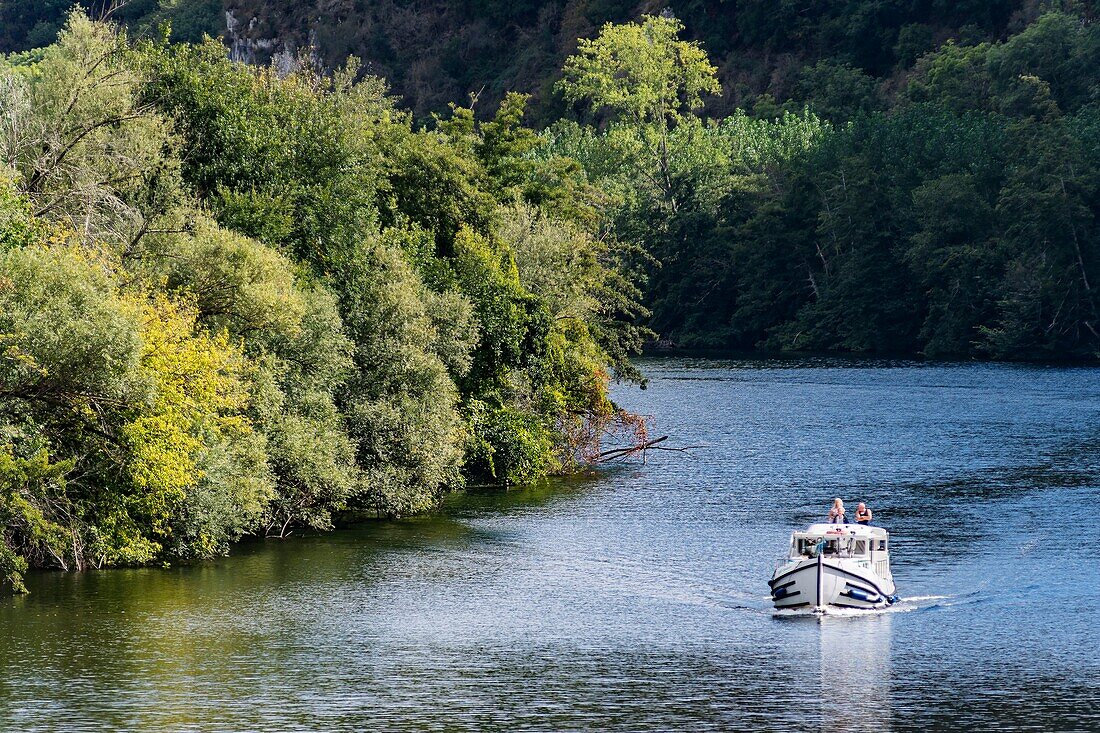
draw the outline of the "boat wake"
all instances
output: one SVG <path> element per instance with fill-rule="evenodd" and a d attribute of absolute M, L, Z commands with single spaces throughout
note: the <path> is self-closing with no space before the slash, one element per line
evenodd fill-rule
<path fill-rule="evenodd" d="M 777 618 L 821 618 L 825 617 L 840 618 L 852 618 L 911 612 L 925 610 L 940 606 L 955 605 L 949 601 L 961 597 L 942 595 L 925 595 L 923 596 L 903 597 L 893 604 L 884 608 L 876 609 L 868 609 L 846 608 L 831 606 L 815 610 L 810 608 L 786 609 L 773 609 L 772 615 Z"/>

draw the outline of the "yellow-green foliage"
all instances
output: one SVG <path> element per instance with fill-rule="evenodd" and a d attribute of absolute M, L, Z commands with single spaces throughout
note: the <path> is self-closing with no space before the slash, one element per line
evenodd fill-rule
<path fill-rule="evenodd" d="M 34 215 L 67 224 L 90 245 L 96 243 L 122 249 L 133 244 L 135 234 L 153 226 L 153 219 L 164 216 L 178 187 L 178 160 L 171 156 L 170 124 L 139 100 L 141 76 L 132 62 L 126 38 L 109 25 L 93 22 L 81 11 L 75 10 L 55 44 L 48 47 L 34 65 L 0 71 L 0 108 L 5 110 L 5 124 L 0 126 L 0 147 L 4 152 L 4 161 L 18 173 L 20 187 L 32 203 Z"/>
<path fill-rule="evenodd" d="M 163 557 L 205 556 L 224 548 L 226 542 L 255 527 L 272 493 L 261 446 L 247 420 L 249 367 L 240 349 L 224 330 L 209 332 L 198 326 L 196 307 L 162 293 L 126 292 L 116 277 L 118 262 L 94 249 L 49 237 L 51 229 L 25 217 L 18 229 L 35 234 L 39 242 L 0 252 L 0 428 L 13 442 L 16 462 L 48 453 L 68 458 L 80 479 L 68 482 L 66 492 L 41 505 L 42 521 L 65 527 L 70 539 L 50 552 L 25 550 L 24 555 L 39 564 L 57 564 L 63 567 L 146 562 Z M 35 524 L 17 501 L 11 508 L 23 517 L 7 545 L 27 548 Z M 193 510 L 212 490 L 224 499 L 202 515 Z"/>
<path fill-rule="evenodd" d="M 48 228 L 45 223 L 32 217 L 30 200 L 19 194 L 15 186 L 15 172 L 0 167 L 0 250 L 26 246 L 44 240 Z"/>
<path fill-rule="evenodd" d="M 294 269 L 288 259 L 275 250 L 237 233 L 224 229 L 209 221 L 199 220 L 194 234 L 171 237 L 156 265 L 166 270 L 167 286 L 194 300 L 199 315 L 208 328 L 217 329 L 225 328 L 238 335 L 265 333 L 291 339 L 299 336 L 306 307 L 305 300 L 295 281 Z"/>
<path fill-rule="evenodd" d="M 594 110 L 608 109 L 631 118 L 638 123 L 663 125 L 679 120 L 682 113 L 694 111 L 702 107 L 704 94 L 721 94 L 721 86 L 716 77 L 716 71 L 700 44 L 679 39 L 684 26 L 676 17 L 663 16 L 643 16 L 640 23 L 606 24 L 596 39 L 580 39 L 576 54 L 568 59 L 563 70 L 563 79 L 558 86 L 567 100 L 587 102 Z"/>
<path fill-rule="evenodd" d="M 122 426 L 121 433 L 129 448 L 126 470 L 139 498 L 135 507 L 145 516 L 152 535 L 162 537 L 170 533 L 170 522 L 189 493 L 204 476 L 197 462 L 205 441 L 235 434 L 248 435 L 249 427 L 242 413 L 247 404 L 247 394 L 242 377 L 244 363 L 240 350 L 230 345 L 227 333 L 208 334 L 195 331 L 196 312 L 191 308 L 169 300 L 164 295 L 155 295 L 140 305 L 142 349 L 140 373 L 152 386 L 153 398 L 135 419 Z M 129 561 L 141 561 L 152 558 L 119 558 Z"/>
<path fill-rule="evenodd" d="M 0 253 L 0 337 L 3 347 L 0 375 L 0 394 L 31 401 L 36 406 L 49 406 L 70 412 L 72 416 L 92 419 L 102 411 L 144 396 L 135 370 L 139 356 L 138 308 L 118 297 L 115 286 L 102 261 L 87 250 L 65 244 L 55 245 L 36 244 Z"/>

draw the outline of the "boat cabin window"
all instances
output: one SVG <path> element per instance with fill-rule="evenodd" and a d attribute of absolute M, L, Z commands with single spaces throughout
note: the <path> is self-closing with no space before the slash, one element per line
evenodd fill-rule
<path fill-rule="evenodd" d="M 794 549 L 798 555 L 812 558 L 817 556 L 819 546 L 824 556 L 850 556 L 854 554 L 864 554 L 866 550 L 866 540 L 853 541 L 851 538 L 839 537 L 828 539 L 810 537 L 812 538 L 796 538 Z"/>
<path fill-rule="evenodd" d="M 822 537 L 796 537 L 792 544 L 793 555 L 812 558 L 816 557 L 820 547 L 824 556 L 865 557 L 869 551 L 886 551 L 887 540 L 883 539 L 863 538 L 854 538 L 849 536 Z"/>

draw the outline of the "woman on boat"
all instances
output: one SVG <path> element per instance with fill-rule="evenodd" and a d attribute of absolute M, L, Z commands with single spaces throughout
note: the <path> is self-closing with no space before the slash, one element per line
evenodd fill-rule
<path fill-rule="evenodd" d="M 842 499 L 838 498 L 835 498 L 832 507 L 828 513 L 829 523 L 846 524 L 845 511 Z"/>
<path fill-rule="evenodd" d="M 857 510 L 855 514 L 855 519 L 857 524 L 868 525 L 870 524 L 872 517 L 872 512 L 866 507 L 865 503 L 861 502 L 857 505 Z"/>

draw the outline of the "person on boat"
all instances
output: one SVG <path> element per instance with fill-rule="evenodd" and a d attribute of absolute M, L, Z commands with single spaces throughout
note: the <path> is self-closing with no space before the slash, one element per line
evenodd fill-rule
<path fill-rule="evenodd" d="M 830 523 L 843 524 L 847 522 L 845 515 L 845 511 L 842 499 L 836 497 L 829 512 L 828 517 Z"/>
<path fill-rule="evenodd" d="M 870 524 L 873 516 L 871 511 L 866 507 L 865 503 L 861 502 L 857 505 L 857 510 L 855 514 L 855 519 L 857 524 L 868 525 Z"/>

